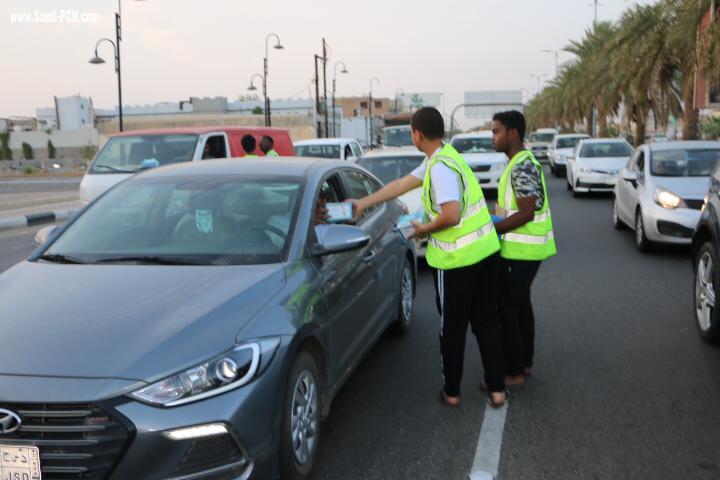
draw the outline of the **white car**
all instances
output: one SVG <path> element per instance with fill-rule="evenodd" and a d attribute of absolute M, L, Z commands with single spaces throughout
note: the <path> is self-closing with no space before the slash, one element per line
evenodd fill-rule
<path fill-rule="evenodd" d="M 384 184 L 405 176 L 421 165 L 426 156 L 417 150 L 413 151 L 404 150 L 384 151 L 376 151 L 369 153 L 355 162 L 359 165 L 374 175 Z M 402 195 L 399 199 L 407 208 L 407 213 L 416 214 L 424 211 L 422 200 L 422 188 L 417 188 Z M 418 256 L 424 257 L 427 244 L 427 238 L 420 240 L 415 239 L 415 249 Z"/>
<path fill-rule="evenodd" d="M 542 128 L 537 130 L 530 135 L 528 146 L 537 160 L 542 161 L 546 161 L 548 158 L 548 149 L 554 138 L 559 132 L 553 128 Z"/>
<path fill-rule="evenodd" d="M 358 141 L 351 138 L 322 138 L 318 139 L 306 140 L 294 142 L 294 146 L 297 156 L 304 157 L 310 157 L 336 159 L 348 161 L 362 157 L 364 153 Z"/>
<path fill-rule="evenodd" d="M 484 190 L 497 190 L 499 181 L 508 163 L 507 156 L 503 153 L 496 152 L 492 142 L 492 131 L 480 131 L 480 132 L 469 134 L 460 134 L 453 136 L 450 143 L 465 159 L 472 170 L 476 178 Z"/>
<path fill-rule="evenodd" d="M 581 140 L 591 138 L 586 134 L 580 134 L 575 133 L 571 134 L 561 134 L 556 136 L 548 148 L 548 157 L 551 171 L 556 177 L 566 173 L 567 160 L 573 156 L 576 145 Z"/>
<path fill-rule="evenodd" d="M 689 245 L 694 230 L 700 218 L 712 170 L 720 158 L 720 142 L 696 141 L 678 141 L 643 145 L 636 149 L 626 166 L 621 170 L 620 179 L 614 189 L 615 197 L 612 210 L 613 225 L 620 230 L 626 225 L 635 230 L 636 247 L 641 251 L 647 251 L 654 242 L 661 243 Z"/>
<path fill-rule="evenodd" d="M 411 126 L 409 125 L 400 125 L 398 126 L 390 126 L 382 128 L 382 148 L 386 150 L 392 150 L 396 149 L 407 150 L 416 150 L 412 139 Z"/>
<path fill-rule="evenodd" d="M 567 189 L 572 190 L 573 194 L 595 192 L 612 192 L 617 182 L 620 171 L 627 163 L 633 152 L 632 148 L 625 140 L 612 138 L 606 139 L 587 139 L 579 141 L 572 158 L 568 158 L 567 165 Z"/>

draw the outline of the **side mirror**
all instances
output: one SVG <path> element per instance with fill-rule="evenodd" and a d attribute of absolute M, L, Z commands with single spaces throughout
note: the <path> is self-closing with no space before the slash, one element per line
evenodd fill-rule
<path fill-rule="evenodd" d="M 39 246 L 45 244 L 48 239 L 59 227 L 56 225 L 52 225 L 43 228 L 38 231 L 36 235 L 34 240 L 36 245 Z"/>
<path fill-rule="evenodd" d="M 625 181 L 633 183 L 638 181 L 638 176 L 637 172 L 625 169 L 621 174 L 621 178 Z"/>
<path fill-rule="evenodd" d="M 369 243 L 370 239 L 368 235 L 359 227 L 348 225 L 342 225 L 325 224 L 316 226 L 316 232 L 318 233 L 319 243 L 310 248 L 313 256 L 322 256 L 354 250 L 364 247 Z"/>
<path fill-rule="evenodd" d="M 351 162 L 353 163 L 357 162 L 358 158 L 354 156 L 345 157 L 347 162 Z"/>

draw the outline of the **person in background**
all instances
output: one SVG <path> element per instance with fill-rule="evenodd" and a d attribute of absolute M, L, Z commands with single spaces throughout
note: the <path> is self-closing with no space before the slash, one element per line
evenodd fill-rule
<path fill-rule="evenodd" d="M 258 156 L 254 153 L 256 146 L 256 141 L 253 135 L 248 134 L 243 136 L 241 140 L 241 145 L 245 153 L 245 157 L 253 158 Z"/>
<path fill-rule="evenodd" d="M 494 225 L 501 238 L 501 249 L 502 265 L 498 306 L 504 342 L 506 385 L 516 385 L 524 383 L 525 377 L 532 374 L 535 336 L 535 322 L 531 299 L 531 288 L 542 261 L 557 253 L 554 237 L 550 208 L 543 168 L 524 144 L 526 125 L 524 116 L 519 111 L 508 111 L 495 114 L 492 128 L 495 151 L 505 153 L 510 160 L 499 182 L 498 191 L 498 207 L 496 213 L 502 219 Z"/>
<path fill-rule="evenodd" d="M 259 147 L 262 152 L 268 157 L 279 157 L 278 153 L 274 149 L 274 142 L 273 138 L 265 134 L 261 139 Z"/>

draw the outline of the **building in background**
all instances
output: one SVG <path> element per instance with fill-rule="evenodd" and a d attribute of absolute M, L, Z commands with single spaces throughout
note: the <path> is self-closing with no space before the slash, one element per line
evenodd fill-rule
<path fill-rule="evenodd" d="M 367 115 L 369 110 L 368 97 L 364 96 L 361 97 L 342 97 L 336 98 L 336 105 L 341 108 L 343 117 L 349 118 Z M 388 98 L 382 98 L 373 98 L 373 102 L 372 111 L 373 117 L 382 117 L 391 112 L 393 105 L 393 101 Z"/>
<path fill-rule="evenodd" d="M 92 99 L 77 95 L 68 97 L 54 97 L 54 107 L 40 108 L 36 110 L 37 124 L 37 128 L 41 129 L 66 130 L 76 130 L 84 128 L 94 128 L 95 122 L 95 115 L 92 102 Z"/>
<path fill-rule="evenodd" d="M 697 69 L 695 88 L 695 107 L 708 114 L 719 111 L 720 109 L 720 89 L 710 83 L 705 76 L 702 69 Z M 708 31 L 714 22 L 720 22 L 720 2 L 715 1 L 707 13 L 702 19 L 700 27 L 700 33 L 702 34 Z M 700 52 L 700 56 L 707 55 L 707 45 L 701 45 Z"/>

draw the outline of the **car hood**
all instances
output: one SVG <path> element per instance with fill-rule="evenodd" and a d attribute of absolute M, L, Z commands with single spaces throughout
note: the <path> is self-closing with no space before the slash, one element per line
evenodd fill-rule
<path fill-rule="evenodd" d="M 692 199 L 703 199 L 708 191 L 709 183 L 709 177 L 659 177 L 652 177 L 654 183 L 676 194 L 683 198 Z"/>
<path fill-rule="evenodd" d="M 467 153 L 461 154 L 465 159 L 470 166 L 478 165 L 483 164 L 490 164 L 501 163 L 507 161 L 507 157 L 504 153 L 490 152 L 485 153 Z"/>
<path fill-rule="evenodd" d="M 530 148 L 541 147 L 548 147 L 550 144 L 550 142 L 530 142 L 527 144 Z"/>
<path fill-rule="evenodd" d="M 597 157 L 587 158 L 581 157 L 576 160 L 579 166 L 600 170 L 611 170 L 618 171 L 627 165 L 629 157 Z"/>
<path fill-rule="evenodd" d="M 572 157 L 575 149 L 571 147 L 572 148 L 556 148 L 555 150 L 555 154 L 558 155 L 564 155 L 568 157 Z"/>
<path fill-rule="evenodd" d="M 232 347 L 237 333 L 284 284 L 285 278 L 283 265 L 229 266 L 74 265 L 40 263 L 24 261 L 0 275 L 0 329 L 3 346 L 0 350 L 0 375 L 19 375 L 88 378 L 108 378 L 147 381 L 154 381 L 202 362 Z"/>

